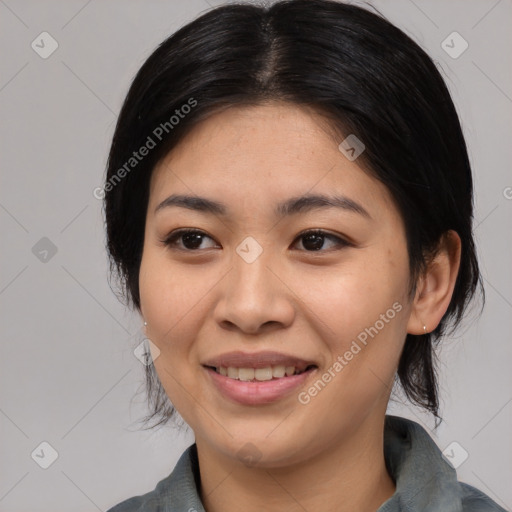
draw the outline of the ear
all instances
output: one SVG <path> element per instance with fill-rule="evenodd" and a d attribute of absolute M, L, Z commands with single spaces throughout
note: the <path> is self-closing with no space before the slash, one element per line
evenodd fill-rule
<path fill-rule="evenodd" d="M 453 292 L 460 265 L 461 247 L 461 241 L 459 235 L 451 229 L 441 237 L 438 251 L 429 264 L 425 272 L 418 280 L 415 297 L 413 301 L 411 314 L 407 327 L 407 332 L 416 335 L 424 334 L 423 326 L 426 325 L 426 332 L 432 332 L 438 325 L 449 306 Z"/>

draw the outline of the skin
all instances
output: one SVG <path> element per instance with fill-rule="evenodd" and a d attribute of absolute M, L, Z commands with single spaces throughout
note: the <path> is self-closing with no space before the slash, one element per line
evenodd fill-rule
<path fill-rule="evenodd" d="M 409 266 L 403 222 L 386 187 L 340 153 L 338 143 L 318 113 L 285 103 L 272 103 L 256 106 L 231 108 L 203 120 L 154 170 L 151 181 L 140 275 L 141 314 L 147 322 L 147 335 L 161 351 L 154 365 L 164 388 L 174 406 L 195 432 L 200 467 L 202 500 L 208 512 L 244 510 L 279 510 L 374 511 L 395 492 L 395 484 L 386 471 L 383 454 L 383 428 L 386 408 L 406 334 L 434 330 L 449 305 L 460 261 L 460 240 L 454 232 L 441 241 L 440 251 L 418 283 L 414 297 L 409 297 Z M 223 397 L 212 385 L 201 361 L 234 350 L 273 350 L 315 361 L 319 367 L 300 390 L 307 390 L 349 347 L 358 334 L 376 323 L 397 301 L 403 307 L 307 405 L 299 403 L 296 392 L 273 404 L 253 406 L 236 404 Z M 320 209 L 281 218 L 273 216 L 276 203 L 305 193 L 342 194 L 363 206 L 372 218 L 337 208 Z M 158 204 L 173 193 L 202 196 L 224 203 L 228 209 L 226 217 L 173 206 L 154 212 Z M 161 241 L 178 228 L 194 228 L 205 232 L 198 249 L 187 249 L 182 238 L 175 241 L 175 246 L 167 246 Z M 319 229 L 352 242 L 353 246 L 339 246 L 329 237 L 319 239 L 320 250 L 315 252 L 299 234 L 308 229 Z M 246 236 L 252 236 L 264 250 L 253 263 L 246 263 L 235 250 Z M 237 452 L 249 443 L 255 446 L 259 457 L 257 466 L 246 465 Z"/>

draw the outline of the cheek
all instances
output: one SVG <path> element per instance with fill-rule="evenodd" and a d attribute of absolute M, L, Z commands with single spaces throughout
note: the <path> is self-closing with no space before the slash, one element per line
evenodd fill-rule
<path fill-rule="evenodd" d="M 301 281 L 301 293 L 309 310 L 315 314 L 311 316 L 313 324 L 320 328 L 319 336 L 323 339 L 332 360 L 327 362 L 336 377 L 332 378 L 333 383 L 321 401 L 325 400 L 336 408 L 343 408 L 357 396 L 361 406 L 369 403 L 387 391 L 393 380 L 406 332 L 408 306 L 406 299 L 408 280 L 407 254 L 378 251 L 374 254 L 369 251 L 365 254 L 359 254 L 351 262 L 335 272 L 331 270 L 321 278 L 306 274 Z M 331 367 L 337 362 L 336 368 Z"/>
<path fill-rule="evenodd" d="M 194 330 L 197 323 L 193 321 L 200 305 L 198 296 L 203 285 L 199 279 L 194 279 L 194 271 L 184 272 L 171 265 L 163 252 L 149 249 L 144 253 L 141 263 L 139 283 L 142 315 L 147 322 L 147 336 L 158 348 L 160 352 L 154 363 L 155 370 L 164 389 L 174 407 L 179 410 L 185 421 L 190 420 L 193 409 L 189 393 L 193 392 L 194 396 L 198 395 L 190 369 L 189 359 L 193 345 L 190 340 L 194 338 Z"/>
<path fill-rule="evenodd" d="M 161 334 L 173 330 L 175 325 L 184 318 L 198 300 L 198 296 L 206 286 L 197 270 L 172 265 L 164 251 L 150 248 L 144 252 L 141 264 L 139 280 L 140 296 L 142 312 L 152 331 Z"/>
<path fill-rule="evenodd" d="M 405 308 L 405 303 L 408 279 L 406 262 L 400 254 L 392 254 L 388 259 L 368 254 L 366 255 L 357 255 L 350 261 L 336 269 L 326 269 L 316 273 L 305 272 L 297 283 L 300 288 L 299 294 L 317 318 L 322 320 L 326 330 L 341 341 L 357 336 L 359 332 L 372 325 L 398 301 Z M 387 316 L 393 316 L 394 310 Z"/>
<path fill-rule="evenodd" d="M 160 356 L 155 368 L 164 367 L 181 374 L 189 365 L 197 365 L 197 348 L 194 343 L 202 324 L 210 313 L 209 308 L 208 296 L 222 277 L 222 272 L 203 270 L 198 265 L 182 265 L 171 262 L 167 254 L 160 249 L 149 248 L 143 255 L 140 272 L 139 283 L 142 315 L 147 322 L 147 336 L 156 344 L 160 351 Z"/>
<path fill-rule="evenodd" d="M 141 309 L 144 318 L 148 325 L 146 329 L 148 338 L 160 349 L 160 358 L 154 363 L 157 368 L 165 360 L 165 366 L 176 361 L 176 357 L 183 348 L 179 341 L 185 339 L 180 333 L 186 318 L 186 314 L 192 307 L 194 300 L 192 292 L 195 288 L 193 282 L 188 281 L 186 286 L 183 281 L 183 275 L 169 268 L 169 263 L 163 255 L 152 249 L 144 252 L 141 264 L 139 282 Z"/>
<path fill-rule="evenodd" d="M 153 333 L 159 332 L 165 327 L 161 324 L 168 315 L 173 294 L 173 283 L 169 279 L 169 275 L 162 271 L 162 267 L 158 259 L 153 256 L 150 251 L 145 251 L 142 258 L 139 279 L 139 284 L 141 308 L 144 317 L 148 324 L 148 329 Z"/>

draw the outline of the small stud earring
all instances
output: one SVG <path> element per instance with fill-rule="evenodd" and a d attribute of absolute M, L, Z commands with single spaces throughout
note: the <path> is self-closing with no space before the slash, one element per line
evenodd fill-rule
<path fill-rule="evenodd" d="M 144 326 L 147 326 L 147 322 L 145 320 L 144 322 Z"/>
<path fill-rule="evenodd" d="M 424 334 L 426 335 L 427 334 L 427 330 L 425 325 L 423 325 Z"/>

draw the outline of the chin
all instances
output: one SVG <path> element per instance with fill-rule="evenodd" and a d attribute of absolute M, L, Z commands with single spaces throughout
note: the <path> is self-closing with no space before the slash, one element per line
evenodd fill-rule
<path fill-rule="evenodd" d="M 222 453 L 226 457 L 239 462 L 248 467 L 263 468 L 276 468 L 285 467 L 302 462 L 316 453 L 313 439 L 308 438 L 303 435 L 304 429 L 299 428 L 295 434 L 286 429 L 278 433 L 279 427 L 272 433 L 272 429 L 276 427 L 276 422 L 271 429 L 267 426 L 263 427 L 243 430 L 243 434 L 232 436 L 222 436 L 222 439 L 210 439 L 210 446 Z"/>

